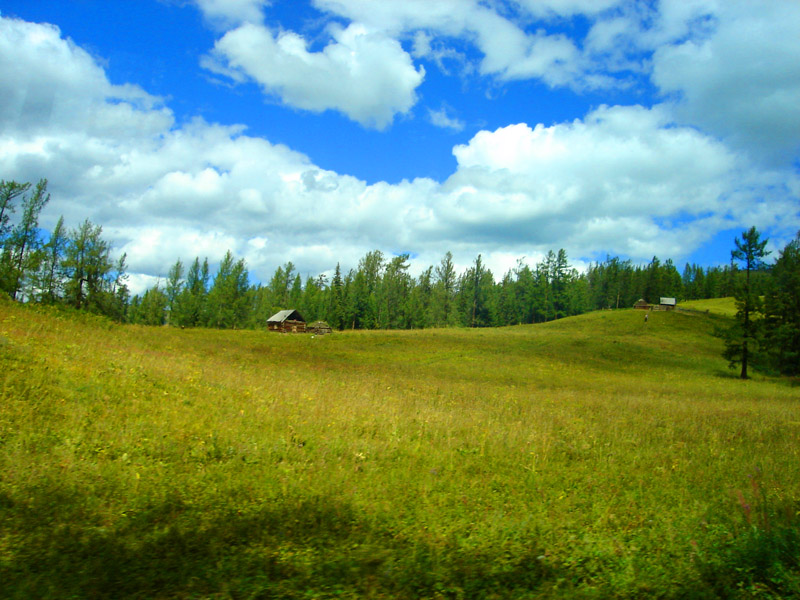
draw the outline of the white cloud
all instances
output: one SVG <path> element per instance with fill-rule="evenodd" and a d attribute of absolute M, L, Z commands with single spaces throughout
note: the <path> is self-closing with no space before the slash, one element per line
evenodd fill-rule
<path fill-rule="evenodd" d="M 656 255 L 681 259 L 723 228 L 751 226 L 793 232 L 799 228 L 797 198 L 800 185 L 797 175 L 780 169 L 759 170 L 716 138 L 674 123 L 667 107 L 601 107 L 584 118 L 550 126 L 519 123 L 476 134 L 468 143 L 454 147 L 457 169 L 444 183 L 426 179 L 370 185 L 351 176 L 319 168 L 305 155 L 247 134 L 242 126 L 226 127 L 197 120 L 178 125 L 159 100 L 136 88 L 110 85 L 102 69 L 83 51 L 61 37 L 56 28 L 3 19 L 0 23 L 0 160 L 3 178 L 29 182 L 48 177 L 53 198 L 42 223 L 51 227 L 61 213 L 71 227 L 87 218 L 100 225 L 119 251 L 126 251 L 136 282 L 164 275 L 178 257 L 188 264 L 196 255 L 218 261 L 227 249 L 244 258 L 256 278 L 266 282 L 276 267 L 292 259 L 304 276 L 329 270 L 339 261 L 346 270 L 370 249 L 414 252 L 420 265 L 435 264 L 448 249 L 464 267 L 480 252 L 498 275 L 510 265 L 510 257 L 535 257 L 551 248 L 565 247 L 573 260 L 597 250 L 625 254 L 642 261 Z M 102 116 L 100 127 L 92 115 Z"/>
<path fill-rule="evenodd" d="M 581 54 L 570 39 L 563 35 L 550 35 L 544 32 L 528 33 L 519 25 L 476 0 L 441 0 L 434 3 L 427 0 L 406 0 L 402 2 L 374 2 L 367 0 L 315 0 L 314 4 L 320 9 L 369 26 L 374 31 L 384 31 L 388 35 L 399 37 L 412 32 L 424 31 L 423 37 L 416 36 L 414 49 L 417 56 L 429 56 L 436 60 L 448 55 L 448 51 L 441 49 L 434 51 L 433 38 L 459 38 L 473 42 L 483 55 L 478 68 L 481 73 L 504 80 L 539 78 L 549 85 L 583 87 L 595 85 L 596 79 L 585 77 Z"/>
<path fill-rule="evenodd" d="M 443 185 L 447 195 L 437 215 L 454 230 L 484 237 L 487 243 L 496 238 L 548 247 L 563 243 L 583 255 L 602 249 L 634 256 L 684 256 L 719 229 L 744 224 L 746 215 L 767 226 L 766 214 L 786 214 L 792 228 L 798 225 L 796 198 L 787 190 L 779 191 L 772 189 L 778 178 L 764 181 L 723 144 L 691 128 L 674 127 L 663 107 L 650 110 L 640 107 L 602 107 L 581 120 L 549 127 L 520 124 L 478 133 L 468 144 L 454 148 L 459 170 Z M 761 203 L 754 201 L 755 190 L 771 190 L 769 210 L 758 216 L 752 209 Z M 736 197 L 735 189 L 748 189 L 748 193 Z"/>
<path fill-rule="evenodd" d="M 796 160 L 800 146 L 800 38 L 800 3 L 786 0 L 772 0 L 756 3 L 738 0 L 729 0 L 715 8 L 713 31 L 673 44 L 659 47 L 654 54 L 653 80 L 663 92 L 678 94 L 675 112 L 682 120 L 698 125 L 707 131 L 723 137 L 757 157 L 772 162 L 786 164 Z"/>
<path fill-rule="evenodd" d="M 196 4 L 208 21 L 217 27 L 227 29 L 245 23 L 259 23 L 263 21 L 263 7 L 271 2 L 267 0 L 195 0 Z"/>
<path fill-rule="evenodd" d="M 531 14 L 541 18 L 554 17 L 567 17 L 575 15 L 583 15 L 592 16 L 610 9 L 622 3 L 624 0 L 515 0 L 513 2 Z"/>
<path fill-rule="evenodd" d="M 458 132 L 463 130 L 465 126 L 464 122 L 458 118 L 452 117 L 448 114 L 448 109 L 444 106 L 438 110 L 428 109 L 428 116 L 430 121 L 434 126 Z"/>
<path fill-rule="evenodd" d="M 204 62 L 206 67 L 221 73 L 247 76 L 260 84 L 267 94 L 279 96 L 285 104 L 315 112 L 336 110 L 367 127 L 383 129 L 390 125 L 396 115 L 408 113 L 417 100 L 416 89 L 424 80 L 424 68 L 416 69 L 409 56 L 397 41 L 360 25 L 352 24 L 345 29 L 332 24 L 329 29 L 332 40 L 321 52 L 309 52 L 306 40 L 297 33 L 286 31 L 275 34 L 263 26 L 247 24 L 227 33 L 215 45 L 212 58 Z"/>
<path fill-rule="evenodd" d="M 27 132 L 29 139 L 44 131 L 49 131 L 68 121 L 72 127 L 92 136 L 146 136 L 170 126 L 173 115 L 166 109 L 159 109 L 161 100 L 132 85 L 114 86 L 109 83 L 102 69 L 89 54 L 69 41 L 62 40 L 58 28 L 51 25 L 40 25 L 4 18 L 0 20 L 0 56 L 5 57 L 0 63 L 0 81 L 4 82 L 0 98 L 3 108 L 0 112 L 0 130 L 7 131 L 12 129 Z M 27 55 L 18 59 L 20 47 L 24 47 Z"/>

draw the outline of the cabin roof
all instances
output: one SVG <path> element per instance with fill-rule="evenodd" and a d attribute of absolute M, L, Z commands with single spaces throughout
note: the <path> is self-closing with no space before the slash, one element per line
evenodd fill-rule
<path fill-rule="evenodd" d="M 288 320 L 300 321 L 305 322 L 305 320 L 301 314 L 297 310 L 293 309 L 289 309 L 285 310 L 281 310 L 270 317 L 267 321 L 267 323 L 282 323 Z"/>

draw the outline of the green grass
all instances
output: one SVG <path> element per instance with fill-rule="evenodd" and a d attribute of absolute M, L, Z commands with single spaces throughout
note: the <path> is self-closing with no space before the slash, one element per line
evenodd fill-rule
<path fill-rule="evenodd" d="M 5 303 L 0 310 L 0 595 L 11 598 L 643 598 L 792 597 L 800 594 L 798 519 L 800 501 L 800 393 L 785 380 L 762 377 L 740 382 L 720 358 L 721 342 L 710 334 L 726 317 L 711 313 L 652 313 L 646 325 L 639 311 L 602 311 L 543 325 L 484 330 L 349 332 L 314 338 L 246 331 L 183 330 L 114 325 L 101 319 Z"/>
<path fill-rule="evenodd" d="M 735 299 L 731 297 L 717 299 L 685 301 L 680 303 L 678 307 L 682 309 L 697 310 L 730 317 L 734 316 L 737 311 L 735 304 Z"/>

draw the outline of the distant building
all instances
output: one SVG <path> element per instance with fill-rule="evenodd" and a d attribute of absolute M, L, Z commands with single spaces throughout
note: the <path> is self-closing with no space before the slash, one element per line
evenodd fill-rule
<path fill-rule="evenodd" d="M 650 304 L 649 304 L 643 299 L 639 299 L 634 305 L 634 309 L 645 310 L 647 310 L 651 308 Z"/>
<path fill-rule="evenodd" d="M 659 305 L 662 310 L 675 310 L 677 302 L 675 298 L 661 297 Z"/>
<path fill-rule="evenodd" d="M 329 334 L 332 333 L 332 328 L 327 322 L 323 321 L 317 321 L 307 326 L 306 330 L 307 332 L 319 335 Z"/>
<path fill-rule="evenodd" d="M 304 317 L 296 310 L 291 309 L 280 311 L 272 316 L 267 321 L 268 331 L 276 331 L 284 333 L 306 333 L 306 323 Z"/>

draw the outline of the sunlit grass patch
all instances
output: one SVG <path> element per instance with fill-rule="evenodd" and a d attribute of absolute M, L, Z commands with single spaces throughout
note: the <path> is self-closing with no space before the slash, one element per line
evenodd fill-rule
<path fill-rule="evenodd" d="M 733 297 L 722 298 L 701 300 L 685 301 L 680 303 L 678 308 L 683 308 L 708 312 L 725 316 L 732 316 L 736 314 L 736 310 L 735 301 Z"/>

